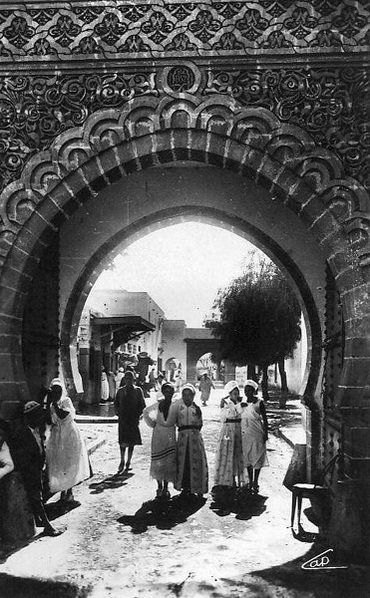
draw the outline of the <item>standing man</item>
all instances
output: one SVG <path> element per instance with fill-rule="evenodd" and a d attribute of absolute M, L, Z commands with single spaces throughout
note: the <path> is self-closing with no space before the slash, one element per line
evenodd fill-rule
<path fill-rule="evenodd" d="M 211 390 L 215 388 L 213 383 L 211 379 L 206 372 L 201 377 L 199 384 L 199 390 L 201 394 L 200 398 L 202 402 L 203 406 L 206 406 L 210 396 Z"/>
<path fill-rule="evenodd" d="M 48 518 L 45 509 L 43 499 L 43 472 L 45 464 L 45 455 L 44 438 L 45 420 L 44 411 L 41 405 L 34 401 L 28 401 L 24 407 L 24 420 L 21 425 L 16 428 L 12 436 L 12 443 L 11 450 L 15 465 L 15 469 L 21 472 L 24 485 L 33 514 L 37 525 L 41 524 L 44 528 L 44 535 L 53 536 L 58 536 L 63 532 L 53 527 Z"/>
<path fill-rule="evenodd" d="M 131 463 L 133 451 L 135 445 L 141 445 L 142 443 L 139 427 L 139 420 L 146 405 L 145 402 L 142 389 L 134 385 L 135 378 L 134 373 L 127 370 L 124 376 L 122 385 L 117 392 L 114 404 L 116 414 L 118 417 L 118 429 L 121 458 L 117 473 L 118 475 L 128 472 L 131 468 Z M 128 449 L 126 465 L 125 462 L 125 457 L 126 448 Z"/>

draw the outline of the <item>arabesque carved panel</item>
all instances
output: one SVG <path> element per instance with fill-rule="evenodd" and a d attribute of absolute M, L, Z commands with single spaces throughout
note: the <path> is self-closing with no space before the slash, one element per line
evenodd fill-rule
<path fill-rule="evenodd" d="M 175 55 L 185 52 L 190 56 L 212 56 L 215 52 L 219 55 L 285 52 L 287 53 L 325 51 L 349 52 L 368 47 L 369 40 L 370 4 L 368 0 L 360 0 L 355 3 L 351 0 L 277 0 L 213 2 L 161 2 L 155 1 L 132 3 L 107 0 L 103 3 L 98 1 L 84 2 L 51 2 L 19 4 L 14 11 L 13 3 L 3 3 L 0 9 L 0 56 L 8 60 L 16 60 L 20 58 L 55 57 L 62 61 L 94 55 L 97 60 L 107 60 L 122 56 L 130 58 L 138 55 L 155 58 L 168 53 Z"/>
<path fill-rule="evenodd" d="M 368 72 L 362 68 L 264 68 L 222 69 L 216 66 L 197 68 L 197 78 L 189 65 L 179 63 L 179 67 L 136 71 L 128 69 L 107 74 L 98 71 L 94 73 L 22 75 L 0 76 L 0 190 L 19 177 L 27 161 L 37 152 L 47 149 L 55 138 L 72 127 L 82 125 L 90 115 L 103 108 L 123 108 L 127 102 L 140 97 L 157 98 L 163 91 L 163 72 L 167 72 L 165 86 L 168 93 L 197 91 L 200 96 L 209 97 L 215 94 L 235 98 L 241 106 L 267 108 L 282 122 L 297 125 L 308 133 L 317 146 L 330 150 L 341 160 L 347 175 L 355 178 L 366 187 L 370 187 L 370 84 Z"/>

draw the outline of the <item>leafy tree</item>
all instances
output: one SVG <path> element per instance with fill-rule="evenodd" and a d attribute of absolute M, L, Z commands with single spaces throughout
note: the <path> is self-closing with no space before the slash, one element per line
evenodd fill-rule
<path fill-rule="evenodd" d="M 284 366 L 284 359 L 291 356 L 301 337 L 300 322 L 301 311 L 297 298 L 283 274 L 276 265 L 266 258 L 258 258 L 255 253 L 246 266 L 244 274 L 233 281 L 224 289 L 220 289 L 212 308 L 217 311 L 204 323 L 220 341 L 222 358 L 238 366 L 253 364 L 263 369 L 262 389 L 264 398 L 268 398 L 267 385 L 267 366 L 278 363 L 281 377 L 282 391 L 288 391 Z"/>

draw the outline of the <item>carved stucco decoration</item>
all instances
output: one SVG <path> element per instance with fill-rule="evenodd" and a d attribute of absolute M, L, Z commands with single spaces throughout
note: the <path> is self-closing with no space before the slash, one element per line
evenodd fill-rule
<path fill-rule="evenodd" d="M 71 128 L 60 134 L 48 149 L 32 157 L 26 165 L 21 179 L 9 185 L 1 196 L 0 252 L 3 260 L 19 232 L 36 206 L 55 188 L 72 173 L 108 148 L 117 147 L 131 141 L 131 152 L 135 152 L 135 145 L 148 139 L 150 153 L 158 152 L 162 134 L 181 129 L 194 134 L 201 132 L 206 133 L 206 146 L 202 148 L 207 152 L 213 136 L 218 138 L 217 151 L 223 147 L 225 168 L 229 158 L 228 147 L 235 142 L 241 166 L 249 151 L 254 148 L 269 160 L 279 173 L 283 168 L 306 182 L 323 204 L 323 211 L 328 208 L 340 227 L 346 231 L 349 244 L 363 269 L 370 265 L 370 239 L 369 198 L 365 190 L 353 179 L 346 177 L 342 164 L 331 152 L 317 147 L 311 138 L 297 126 L 282 123 L 269 110 L 262 108 L 246 108 L 235 100 L 221 95 L 214 94 L 205 99 L 196 95 L 175 93 L 171 96 L 136 98 L 126 103 L 122 110 L 114 108 L 97 111 L 87 119 L 83 126 Z M 167 147 L 172 153 L 177 147 Z M 263 170 L 264 157 L 260 165 Z"/>
<path fill-rule="evenodd" d="M 200 56 L 247 54 L 283 52 L 290 54 L 298 52 L 332 51 L 349 52 L 368 45 L 370 6 L 368 0 L 360 0 L 355 3 L 351 0 L 265 0 L 245 2 L 165 2 L 151 1 L 135 4 L 113 0 L 82 2 L 74 0 L 73 2 L 12 4 L 3 1 L 0 11 L 0 55 L 6 59 L 33 58 L 37 56 L 44 56 L 65 61 L 93 55 L 95 60 L 106 60 L 115 59 L 119 56 L 157 58 L 164 54 L 177 56 L 184 51 L 189 56 Z"/>
<path fill-rule="evenodd" d="M 83 124 L 97 110 L 108 108 L 124 109 L 126 103 L 134 98 L 147 97 L 158 98 L 161 93 L 186 92 L 211 96 L 215 94 L 236 99 L 241 106 L 266 108 L 283 123 L 297 125 L 311 136 L 316 145 L 333 152 L 342 162 L 346 176 L 355 178 L 364 186 L 370 188 L 370 83 L 368 71 L 364 68 L 287 66 L 272 68 L 240 68 L 232 66 L 221 68 L 216 64 L 205 67 L 182 61 L 173 67 L 166 67 L 168 72 L 167 83 L 163 84 L 163 72 L 159 66 L 118 69 L 107 74 L 95 69 L 93 73 L 80 72 L 70 73 L 8 74 L 0 77 L 0 191 L 9 183 L 20 177 L 25 164 L 34 154 L 49 147 L 57 136 L 69 129 Z"/>

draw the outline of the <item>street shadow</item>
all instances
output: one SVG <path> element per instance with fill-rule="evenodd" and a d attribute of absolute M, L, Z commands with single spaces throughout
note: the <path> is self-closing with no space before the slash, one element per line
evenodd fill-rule
<path fill-rule="evenodd" d="M 233 488 L 225 486 L 213 486 L 211 493 L 213 500 L 210 507 L 218 516 L 226 516 L 232 514 L 236 514 L 236 519 L 243 520 L 248 520 L 253 517 L 261 515 L 266 509 L 265 503 L 268 497 L 257 494 L 253 494 L 250 490 L 245 487 L 239 488 Z"/>
<path fill-rule="evenodd" d="M 124 472 L 126 473 L 112 475 L 107 477 L 99 482 L 94 482 L 89 485 L 89 487 L 91 490 L 91 494 L 100 494 L 106 490 L 110 490 L 124 486 L 128 483 L 127 482 L 134 474 L 130 472 Z"/>
<path fill-rule="evenodd" d="M 186 521 L 188 517 L 196 512 L 203 507 L 206 501 L 205 498 L 192 495 L 185 497 L 178 495 L 170 499 L 161 498 L 161 497 L 143 503 L 139 510 L 132 516 L 123 515 L 117 521 L 122 524 L 131 526 L 132 533 L 138 534 L 147 531 L 149 527 L 154 526 L 159 529 L 168 530 Z"/>
<path fill-rule="evenodd" d="M 1 598 L 6 598 L 87 598 L 91 591 L 91 588 L 82 588 L 68 582 L 43 580 L 35 578 L 23 578 L 10 575 L 4 573 L 0 573 Z"/>
<path fill-rule="evenodd" d="M 282 595 L 308 595 L 312 598 L 360 598 L 369 598 L 370 572 L 368 567 L 351 564 L 344 555 L 331 549 L 325 542 L 317 540 L 303 557 L 266 569 L 252 572 L 251 575 L 266 581 L 269 587 L 274 586 L 278 587 Z M 323 563 L 322 556 L 326 556 L 328 562 L 326 563 L 327 569 L 319 566 Z M 315 567 L 309 566 L 313 560 Z"/>
<path fill-rule="evenodd" d="M 81 506 L 80 502 L 76 500 L 66 502 L 66 501 L 59 500 L 54 502 L 45 504 L 45 510 L 47 515 L 50 521 L 52 521 L 56 519 Z"/>

